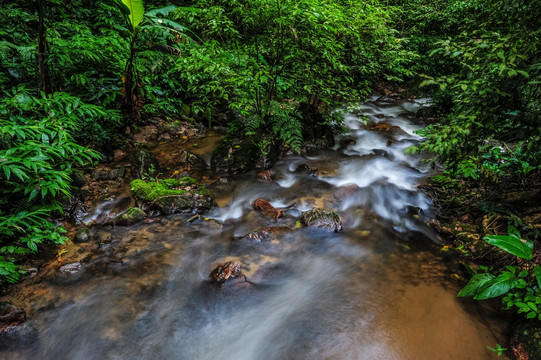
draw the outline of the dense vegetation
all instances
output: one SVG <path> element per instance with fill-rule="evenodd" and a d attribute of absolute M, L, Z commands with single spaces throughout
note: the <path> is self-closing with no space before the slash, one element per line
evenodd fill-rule
<path fill-rule="evenodd" d="M 74 168 L 89 166 L 127 136 L 154 114 L 172 120 L 180 117 L 210 125 L 221 121 L 232 132 L 258 139 L 262 133 L 299 152 L 303 139 L 303 115 L 317 112 L 324 123 L 338 125 L 335 109 L 361 101 L 369 95 L 378 82 L 390 87 L 407 86 L 409 93 L 430 93 L 435 104 L 431 125 L 419 132 L 428 139 L 411 151 L 429 151 L 448 170 L 437 179 L 444 187 L 460 187 L 465 179 L 473 189 L 479 189 L 484 213 L 495 213 L 498 194 L 514 186 L 531 187 L 538 186 L 541 155 L 541 1 L 511 0 L 374 0 L 358 1 L 296 0 L 212 0 L 176 1 L 108 0 L 100 1 L 76 0 L 66 3 L 56 0 L 0 1 L 0 93 L 0 275 L 3 281 L 17 282 L 20 273 L 16 265 L 23 255 L 38 251 L 40 244 L 66 242 L 62 228 L 54 225 L 52 219 L 71 190 L 70 179 Z M 509 238 L 530 238 L 534 251 L 525 273 L 514 270 L 506 292 L 516 289 L 537 291 L 533 266 L 540 232 L 504 208 L 508 225 L 521 228 L 521 232 L 510 230 Z M 500 278 L 486 271 L 487 287 Z"/>

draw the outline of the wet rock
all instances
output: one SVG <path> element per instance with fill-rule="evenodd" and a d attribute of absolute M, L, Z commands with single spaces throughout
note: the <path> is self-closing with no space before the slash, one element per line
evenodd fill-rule
<path fill-rule="evenodd" d="M 291 232 L 292 230 L 291 228 L 284 226 L 277 226 L 273 227 L 267 227 L 261 230 L 252 232 L 235 240 L 240 240 L 245 239 L 250 240 L 254 242 L 259 242 L 267 240 L 271 235 L 273 235 Z"/>
<path fill-rule="evenodd" d="M 219 264 L 209 275 L 210 281 L 215 283 L 222 284 L 231 279 L 239 278 L 244 277 L 241 271 L 241 267 L 239 263 L 234 261 L 230 261 L 223 264 Z"/>
<path fill-rule="evenodd" d="M 355 145 L 357 142 L 354 138 L 348 137 L 342 137 L 344 138 L 340 139 L 339 146 L 340 149 L 344 149 L 351 145 Z"/>
<path fill-rule="evenodd" d="M 512 329 L 511 344 L 515 358 L 525 360 L 541 359 L 541 322 L 534 320 L 520 320 L 514 324 Z"/>
<path fill-rule="evenodd" d="M 64 265 L 59 268 L 59 272 L 65 274 L 75 274 L 81 271 L 82 267 L 81 263 L 77 262 L 73 263 L 72 263 Z"/>
<path fill-rule="evenodd" d="M 358 185 L 354 184 L 350 184 L 352 185 L 348 185 L 340 187 L 334 194 L 337 199 L 342 200 L 349 198 L 350 198 L 360 189 Z"/>
<path fill-rule="evenodd" d="M 16 307 L 12 304 L 8 302 L 2 302 L 0 305 L 0 333 L 6 327 L 18 325 L 26 321 L 26 315 L 25 311 Z"/>
<path fill-rule="evenodd" d="M 124 167 L 119 166 L 113 169 L 107 168 L 103 168 L 95 170 L 92 174 L 92 178 L 95 180 L 116 180 L 124 177 L 126 171 Z"/>
<path fill-rule="evenodd" d="M 111 221 L 114 225 L 119 226 L 131 226 L 135 224 L 144 220 L 146 215 L 142 209 L 135 207 L 130 207 L 123 213 L 118 215 L 113 219 Z"/>
<path fill-rule="evenodd" d="M 380 149 L 373 149 L 372 151 L 376 156 L 387 157 L 388 157 L 389 153 L 387 151 Z"/>
<path fill-rule="evenodd" d="M 90 239 L 89 233 L 89 229 L 86 227 L 81 227 L 76 233 L 73 239 L 73 243 L 85 243 L 89 241 Z"/>
<path fill-rule="evenodd" d="M 301 222 L 304 226 L 309 227 L 316 227 L 333 231 L 338 232 L 342 230 L 342 223 L 339 215 L 335 212 L 331 210 L 324 209 L 318 208 L 314 208 L 304 213 L 301 216 Z"/>
<path fill-rule="evenodd" d="M 235 138 L 229 135 L 222 139 L 213 152 L 211 160 L 211 169 L 217 173 L 222 174 L 234 174 L 243 173 L 253 169 L 266 169 L 272 167 L 278 159 L 279 151 L 278 144 L 272 136 Z"/>
<path fill-rule="evenodd" d="M 133 177 L 139 179 L 145 176 L 150 177 L 155 177 L 159 174 L 160 170 L 159 164 L 157 159 L 149 152 L 143 149 L 137 149 L 132 153 L 131 158 L 131 169 Z"/>
<path fill-rule="evenodd" d="M 192 213 L 206 211 L 216 206 L 216 204 L 211 194 L 203 185 L 199 185 L 194 178 L 185 177 L 181 179 L 166 179 L 155 182 L 148 182 L 138 179 L 131 182 L 130 186 L 132 194 L 139 208 L 146 212 L 156 212 L 162 215 L 167 215 L 175 213 Z"/>
<path fill-rule="evenodd" d="M 26 323 L 26 315 L 25 311 L 15 306 L 8 302 L 2 302 L 0 305 L 0 349 L 11 350 L 23 348 L 28 346 L 37 340 L 38 335 L 38 331 L 34 328 Z"/>
<path fill-rule="evenodd" d="M 267 182 L 271 182 L 272 180 L 272 176 L 270 170 L 266 170 L 259 172 L 257 175 L 257 179 L 261 181 Z"/>
<path fill-rule="evenodd" d="M 392 125 L 387 123 L 381 122 L 377 123 L 372 123 L 365 126 L 365 129 L 373 131 L 390 132 L 393 127 Z"/>
<path fill-rule="evenodd" d="M 125 175 L 126 171 L 127 170 L 123 167 L 120 166 L 116 168 L 109 171 L 107 178 L 107 180 L 115 180 L 123 178 Z"/>
<path fill-rule="evenodd" d="M 297 173 L 304 174 L 312 176 L 317 176 L 317 172 L 318 170 L 317 168 L 313 168 L 306 164 L 301 164 L 295 169 L 295 173 Z"/>
<path fill-rule="evenodd" d="M 283 210 L 281 209 L 277 209 L 273 206 L 266 200 L 261 198 L 257 198 L 253 203 L 252 206 L 255 210 L 259 210 L 263 215 L 273 218 L 276 222 L 279 218 L 284 216 Z"/>

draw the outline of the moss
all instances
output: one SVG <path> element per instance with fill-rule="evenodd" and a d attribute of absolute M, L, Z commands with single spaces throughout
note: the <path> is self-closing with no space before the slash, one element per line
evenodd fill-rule
<path fill-rule="evenodd" d="M 186 191 L 178 188 L 184 187 L 195 182 L 195 180 L 191 178 L 184 178 L 180 179 L 168 179 L 157 182 L 148 182 L 139 179 L 133 180 L 130 184 L 130 186 L 133 196 L 138 199 L 145 202 L 151 202 L 161 197 L 173 195 L 179 195 L 185 193 Z"/>
<path fill-rule="evenodd" d="M 117 216 L 112 220 L 113 224 L 123 226 L 130 226 L 144 220 L 145 214 L 143 210 L 139 208 L 131 207 L 125 212 Z"/>
<path fill-rule="evenodd" d="M 189 177 L 185 177 L 180 179 L 166 179 L 155 182 L 147 182 L 139 179 L 133 180 L 130 184 L 132 195 L 143 210 L 151 209 L 156 210 L 163 214 L 169 214 L 177 212 L 182 212 L 191 211 L 194 209 L 208 209 L 215 205 L 210 192 L 203 186 L 198 184 L 195 179 Z"/>

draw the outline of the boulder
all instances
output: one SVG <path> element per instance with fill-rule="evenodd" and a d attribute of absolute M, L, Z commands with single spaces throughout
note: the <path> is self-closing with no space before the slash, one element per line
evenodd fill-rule
<path fill-rule="evenodd" d="M 342 223 L 340 218 L 338 214 L 334 211 L 325 209 L 318 208 L 314 208 L 305 212 L 301 216 L 301 223 L 306 227 L 315 227 L 333 231 L 338 232 L 342 230 Z"/>
<path fill-rule="evenodd" d="M 133 180 L 130 184 L 131 192 L 139 208 L 145 211 L 155 211 L 162 215 L 167 215 L 175 213 L 195 213 L 209 210 L 215 206 L 216 204 L 210 192 L 203 185 L 199 185 L 195 179 L 187 177 L 179 179 L 166 179 L 153 182 L 149 182 L 139 179 Z"/>
<path fill-rule="evenodd" d="M 158 160 L 149 152 L 143 149 L 136 149 L 132 154 L 130 159 L 132 172 L 132 176 L 137 179 L 140 179 L 146 176 L 153 178 L 159 175 L 160 169 Z"/>
<path fill-rule="evenodd" d="M 113 225 L 122 226 L 130 226 L 135 224 L 144 220 L 146 215 L 142 209 L 135 207 L 130 207 L 123 213 L 118 215 L 110 221 Z"/>

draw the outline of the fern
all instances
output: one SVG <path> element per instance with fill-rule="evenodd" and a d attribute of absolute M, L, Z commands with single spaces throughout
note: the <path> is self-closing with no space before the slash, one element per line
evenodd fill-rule
<path fill-rule="evenodd" d="M 273 101 L 270 106 L 270 116 L 272 127 L 272 133 L 281 141 L 285 144 L 291 146 L 296 152 L 300 153 L 303 140 L 302 129 L 302 124 L 300 121 L 301 115 L 297 109 L 292 105 L 275 102 Z"/>

